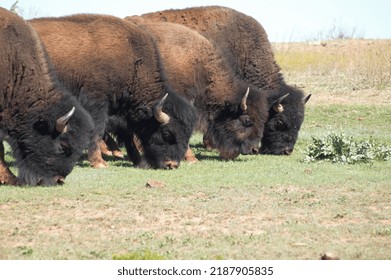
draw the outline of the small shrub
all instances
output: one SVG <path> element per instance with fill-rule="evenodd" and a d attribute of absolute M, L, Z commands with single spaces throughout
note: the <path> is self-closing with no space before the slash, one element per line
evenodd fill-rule
<path fill-rule="evenodd" d="M 322 30 L 309 37 L 308 40 L 312 41 L 317 40 L 339 40 L 358 39 L 362 39 L 365 35 L 363 31 L 359 27 L 355 26 L 353 27 L 344 25 L 342 22 L 337 22 L 339 21 L 334 20 L 333 24 L 329 27 L 324 30 Z"/>
<path fill-rule="evenodd" d="M 18 3 L 19 5 L 18 0 L 11 6 L 10 11 L 17 14 L 18 14 L 18 13 L 19 8 Z"/>
<path fill-rule="evenodd" d="M 351 164 L 363 162 L 365 163 L 375 161 L 373 160 L 384 161 L 391 160 L 391 147 L 375 142 L 373 139 L 361 141 L 356 141 L 351 137 L 346 136 L 342 134 L 340 135 L 332 133 L 321 139 L 312 137 L 312 142 L 307 149 L 306 153 L 307 155 L 304 161 L 308 162 L 321 161 L 327 161 L 337 163 L 337 162 Z"/>
<path fill-rule="evenodd" d="M 33 253 L 33 249 L 29 247 L 25 246 L 21 246 L 17 247 L 20 251 L 22 255 L 29 256 L 31 256 Z"/>
<path fill-rule="evenodd" d="M 391 227 L 387 227 L 389 228 L 379 228 L 374 231 L 374 234 L 377 236 L 391 236 Z"/>

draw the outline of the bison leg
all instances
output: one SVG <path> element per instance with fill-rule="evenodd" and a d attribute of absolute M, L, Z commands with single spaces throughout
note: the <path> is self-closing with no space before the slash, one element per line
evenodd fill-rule
<path fill-rule="evenodd" d="M 91 166 L 95 168 L 107 168 L 108 166 L 107 162 L 103 160 L 100 148 L 99 143 L 101 139 L 97 137 L 93 137 L 95 138 L 91 143 L 88 150 L 88 162 L 89 160 Z"/>
<path fill-rule="evenodd" d="M 197 159 L 192 151 L 188 145 L 188 148 L 186 152 L 184 157 L 186 161 L 190 163 L 194 163 L 198 162 L 198 159 Z"/>
<path fill-rule="evenodd" d="M 99 146 L 102 154 L 107 156 L 111 156 L 113 155 L 112 151 L 110 151 L 107 145 L 103 139 L 99 141 Z"/>
<path fill-rule="evenodd" d="M 129 159 L 133 164 L 135 166 L 139 165 L 141 161 L 141 156 L 139 150 L 140 149 L 141 149 L 140 145 L 141 144 L 136 141 L 138 140 L 132 135 L 128 137 L 127 136 L 125 140 L 124 138 L 124 143 Z"/>
<path fill-rule="evenodd" d="M 208 140 L 205 136 L 204 134 L 203 139 L 203 144 L 205 148 L 209 151 L 212 151 L 213 150 L 213 146 L 211 142 L 211 141 Z"/>
<path fill-rule="evenodd" d="M 4 157 L 4 146 L 2 142 L 0 144 L 0 184 L 13 185 L 17 185 L 17 179 L 16 177 L 6 165 Z"/>
<path fill-rule="evenodd" d="M 111 155 L 117 158 L 119 158 L 123 159 L 124 157 L 124 156 L 118 145 L 112 137 L 107 133 L 105 133 L 104 137 L 103 137 L 106 148 L 108 152 L 110 152 Z M 101 147 L 102 153 L 105 154 L 103 150 L 102 149 L 102 145 Z"/>

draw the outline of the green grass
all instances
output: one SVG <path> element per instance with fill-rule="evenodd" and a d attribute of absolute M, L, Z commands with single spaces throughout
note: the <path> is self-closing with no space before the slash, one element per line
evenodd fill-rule
<path fill-rule="evenodd" d="M 220 161 L 215 153 L 206 151 L 199 146 L 201 136 L 195 135 L 191 144 L 202 161 L 197 164 L 183 163 L 178 170 L 171 171 L 135 169 L 119 161 L 110 161 L 111 168 L 104 170 L 95 170 L 87 166 L 86 162 L 77 166 L 61 187 L 1 187 L 0 202 L 0 259 L 7 259 L 233 259 L 318 259 L 321 253 L 333 251 L 342 259 L 389 259 L 391 241 L 389 233 L 390 226 L 391 162 L 377 162 L 370 164 L 343 165 L 328 163 L 304 163 L 302 150 L 308 145 L 306 137 L 301 137 L 294 154 L 289 157 L 265 156 L 240 156 L 237 160 L 229 162 Z M 166 187 L 154 188 L 145 188 L 146 182 L 151 179 L 162 181 Z M 349 121 L 357 136 L 363 137 L 361 124 Z M 321 116 L 312 116 L 316 111 L 309 110 L 308 119 L 314 119 L 320 123 L 327 123 L 327 117 L 323 122 Z M 307 134 L 312 125 L 306 121 L 301 133 Z"/>
<path fill-rule="evenodd" d="M 351 104 L 341 105 L 331 104 L 333 105 L 312 106 L 308 105 L 306 109 L 305 123 L 300 135 L 307 143 L 311 137 L 320 137 L 330 132 L 342 133 L 353 136 L 358 140 L 370 139 L 369 137 L 386 144 L 391 145 L 391 131 L 390 127 L 391 119 L 391 107 L 387 105 L 363 105 Z"/>
<path fill-rule="evenodd" d="M 305 118 L 294 153 L 290 156 L 241 156 L 234 161 L 221 161 L 215 152 L 209 152 L 200 147 L 202 137 L 196 133 L 191 140 L 191 145 L 200 161 L 196 164 L 182 163 L 178 170 L 140 170 L 123 161 L 109 161 L 110 169 L 96 170 L 89 167 L 86 161 L 80 162 L 66 179 L 65 185 L 57 187 L 22 187 L 0 186 L 0 259 L 319 259 L 322 253 L 330 251 L 342 259 L 391 259 L 391 161 L 345 165 L 326 162 L 304 163 L 305 152 L 313 137 L 322 137 L 330 132 L 346 134 L 356 140 L 366 140 L 370 138 L 391 146 L 391 105 L 380 100 L 378 94 L 387 96 L 387 92 L 377 88 L 370 89 L 377 93 L 365 95 L 371 101 L 355 103 L 358 99 L 344 98 L 351 93 L 345 90 L 349 85 L 337 85 L 339 93 L 338 102 L 332 102 L 335 96 L 322 88 L 317 89 L 307 105 Z M 290 74 L 309 85 L 313 78 L 308 72 L 295 71 Z M 147 180 L 157 180 L 164 183 L 164 187 L 146 188 Z M 327 89 L 329 77 L 317 81 L 317 85 L 324 83 Z M 329 98 L 327 103 L 318 101 L 321 96 Z M 13 158 L 7 153 L 6 160 L 12 165 Z"/>

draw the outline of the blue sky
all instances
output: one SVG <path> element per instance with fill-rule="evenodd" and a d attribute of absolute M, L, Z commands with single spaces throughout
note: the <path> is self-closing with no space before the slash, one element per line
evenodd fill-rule
<path fill-rule="evenodd" d="M 391 0 L 385 0 L 264 0 L 223 0 L 164 0 L 160 1 L 150 0 L 127 1 L 123 0 L 63 0 L 59 1 L 55 0 L 19 0 L 19 6 L 22 14 L 25 18 L 49 16 L 60 16 L 78 13 L 97 13 L 114 15 L 122 18 L 131 15 L 139 15 L 144 13 L 173 8 L 183 8 L 195 6 L 216 5 L 228 6 L 251 16 L 258 20 L 263 26 L 268 34 L 270 41 L 274 42 L 289 41 L 299 41 L 317 38 L 320 33 L 326 33 L 335 26 L 350 34 L 354 29 L 356 35 L 374 39 L 391 39 Z M 17 0 L 0 0 L 0 6 L 8 8 Z"/>

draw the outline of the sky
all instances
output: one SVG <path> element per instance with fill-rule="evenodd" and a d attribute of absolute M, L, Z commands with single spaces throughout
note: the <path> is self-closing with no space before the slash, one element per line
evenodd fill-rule
<path fill-rule="evenodd" d="M 62 16 L 80 13 L 90 13 L 107 14 L 123 18 L 132 15 L 140 15 L 145 13 L 168 9 L 174 9 L 198 6 L 217 5 L 229 7 L 251 16 L 261 23 L 265 29 L 271 42 L 285 42 L 304 41 L 322 39 L 333 30 L 340 31 L 345 35 L 370 39 L 391 39 L 391 0 L 250 0 L 159 0 L 140 0 L 136 1 L 130 0 L 60 0 L 19 0 L 18 5 L 20 14 L 26 19 L 35 17 Z M 0 0 L 0 6 L 9 9 L 16 0 Z"/>

